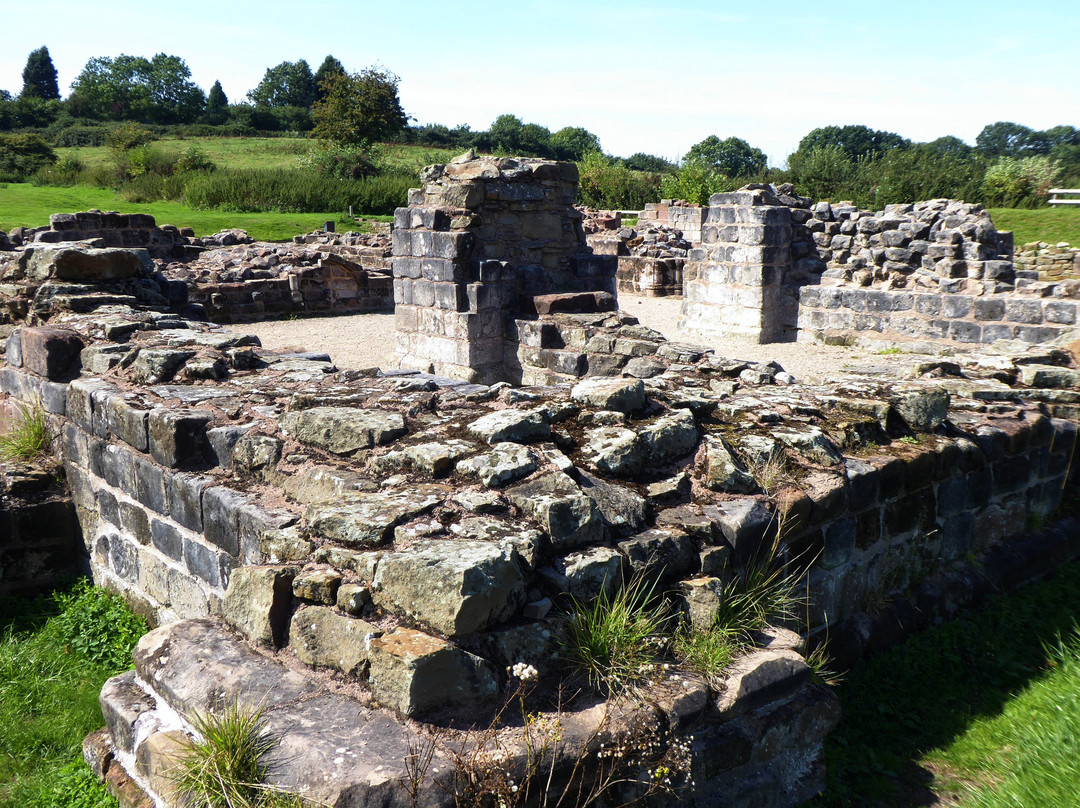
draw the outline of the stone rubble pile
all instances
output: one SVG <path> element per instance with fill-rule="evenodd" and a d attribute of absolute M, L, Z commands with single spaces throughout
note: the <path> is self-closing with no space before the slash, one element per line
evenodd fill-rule
<path fill-rule="evenodd" d="M 682 296 L 683 267 L 693 243 L 682 236 L 682 231 L 669 225 L 640 220 L 635 227 L 595 228 L 591 232 L 586 218 L 587 241 L 597 255 L 618 255 L 617 283 L 619 291 L 646 296 Z"/>

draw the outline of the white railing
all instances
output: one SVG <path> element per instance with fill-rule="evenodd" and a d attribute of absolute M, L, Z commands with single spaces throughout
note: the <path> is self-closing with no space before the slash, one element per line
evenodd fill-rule
<path fill-rule="evenodd" d="M 1080 189 L 1049 189 L 1048 193 L 1052 195 L 1048 202 L 1051 205 L 1080 205 Z M 1059 195 L 1071 195 L 1076 198 L 1060 198 Z"/>

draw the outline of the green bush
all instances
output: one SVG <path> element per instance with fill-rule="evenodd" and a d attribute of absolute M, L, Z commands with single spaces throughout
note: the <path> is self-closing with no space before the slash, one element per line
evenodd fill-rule
<path fill-rule="evenodd" d="M 60 608 L 60 614 L 49 622 L 47 630 L 51 637 L 68 650 L 79 654 L 93 663 L 117 670 L 123 670 L 131 666 L 133 649 L 138 640 L 148 629 L 144 619 L 132 613 L 122 598 L 92 585 L 88 579 L 83 579 L 68 592 L 58 592 L 54 596 Z"/>
<path fill-rule="evenodd" d="M 587 154 L 578 164 L 580 177 L 578 193 L 579 203 L 596 208 L 619 210 L 641 210 L 645 204 L 659 199 L 659 175 L 630 170 L 621 162 L 597 152 Z"/>
<path fill-rule="evenodd" d="M 991 207 L 1035 207 L 1046 200 L 1049 188 L 1053 187 L 1060 173 L 1057 163 L 1045 156 L 1021 158 L 1002 157 L 987 168 L 982 187 L 986 204 Z"/>
<path fill-rule="evenodd" d="M 301 169 L 313 171 L 321 175 L 341 180 L 354 180 L 374 176 L 380 173 L 378 164 L 379 150 L 375 145 L 365 143 L 361 145 L 320 145 L 301 157 L 298 162 Z"/>
<path fill-rule="evenodd" d="M 691 161 L 682 166 L 673 174 L 668 174 L 663 177 L 660 186 L 661 196 L 666 199 L 680 200 L 703 205 L 708 205 L 711 194 L 735 190 L 747 181 L 731 178 L 720 172 L 711 169 L 699 161 Z"/>
<path fill-rule="evenodd" d="M 193 175 L 185 187 L 185 203 L 196 209 L 217 209 L 241 212 L 319 212 L 346 211 L 351 205 L 356 213 L 387 215 L 406 204 L 408 190 L 416 184 L 415 178 L 392 175 L 345 181 L 295 169 L 251 170 L 224 170 Z"/>
<path fill-rule="evenodd" d="M 0 181 L 11 182 L 21 182 L 45 166 L 55 163 L 57 158 L 54 152 L 39 134 L 0 134 Z"/>

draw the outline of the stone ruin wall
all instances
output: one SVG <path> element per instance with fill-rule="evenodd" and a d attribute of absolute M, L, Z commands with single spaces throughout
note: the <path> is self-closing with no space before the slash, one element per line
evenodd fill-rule
<path fill-rule="evenodd" d="M 1043 242 L 1028 242 L 1015 250 L 1015 265 L 1018 270 L 1027 272 L 1036 271 L 1040 279 L 1048 281 L 1055 281 L 1080 279 L 1080 248 L 1071 246 L 1065 242 L 1054 244 Z"/>
<path fill-rule="evenodd" d="M 821 387 L 785 384 L 775 370 L 668 343 L 608 305 L 612 275 L 583 250 L 570 214 L 555 216 L 537 187 L 568 196 L 562 167 L 464 160 L 413 197 L 395 236 L 395 291 L 420 323 L 480 340 L 482 351 L 457 353 L 438 370 L 463 375 L 531 371 L 537 380 L 572 381 L 556 388 L 489 386 L 417 373 L 338 373 L 326 357 L 265 352 L 254 338 L 226 333 L 168 310 L 170 283 L 146 260 L 126 251 L 41 248 L 7 262 L 6 310 L 34 313 L 8 340 L 0 390 L 17 402 L 40 400 L 60 428 L 65 466 L 96 580 L 127 595 L 162 626 L 140 643 L 134 672 L 110 681 L 102 697 L 110 734 L 90 748 L 100 770 L 131 773 L 144 787 L 168 793 L 163 768 L 182 728 L 154 699 L 181 713 L 218 706 L 226 695 L 267 696 L 272 726 L 290 729 L 278 781 L 344 806 L 406 800 L 396 789 L 411 730 L 367 697 L 410 717 L 461 709 L 472 717 L 496 696 L 505 667 L 523 660 L 551 672 L 554 628 L 551 605 L 568 594 L 586 599 L 625 575 L 659 578 L 694 625 L 706 625 L 717 606 L 717 583 L 737 572 L 782 526 L 785 552 L 804 561 L 814 630 L 831 635 L 847 662 L 904 631 L 948 615 L 969 599 L 1047 571 L 1076 552 L 1075 529 L 1016 539 L 1053 514 L 1070 482 L 1080 377 L 1066 352 L 1031 349 L 995 363 L 914 363 L 905 382 L 869 374 Z M 694 803 L 761 801 L 793 806 L 821 784 L 821 740 L 837 718 L 833 699 L 811 684 L 792 636 L 777 632 L 733 670 L 721 688 L 680 673 L 682 692 L 652 694 L 672 729 L 693 733 Z M 731 283 L 762 289 L 793 239 L 769 241 L 789 207 L 765 204 L 763 194 L 739 192 L 727 207 L 710 208 L 709 253 Z M 498 350 L 470 326 L 490 295 L 506 295 Z M 341 769 L 334 751 L 368 744 L 379 750 Z M 332 672 L 345 689 L 328 693 L 307 676 L 311 668 Z M 424 349 L 405 316 L 406 359 Z M 537 269 L 551 255 L 552 283 Z M 969 558 L 991 559 L 976 576 Z M 890 594 L 892 606 L 868 612 Z"/>
<path fill-rule="evenodd" d="M 16 228 L 9 234 L 0 233 L 0 251 L 76 243 L 97 248 L 142 249 L 159 266 L 166 281 L 175 281 L 174 295 L 183 292 L 184 298 L 171 300 L 176 309 L 189 305 L 186 315 L 219 323 L 253 322 L 296 315 L 345 314 L 393 310 L 389 237 L 380 235 L 317 233 L 294 237 L 294 245 L 255 244 L 243 230 L 229 230 L 202 238 L 196 237 L 192 228 L 156 225 L 153 215 L 121 213 L 95 211 L 52 215 L 48 227 Z"/>

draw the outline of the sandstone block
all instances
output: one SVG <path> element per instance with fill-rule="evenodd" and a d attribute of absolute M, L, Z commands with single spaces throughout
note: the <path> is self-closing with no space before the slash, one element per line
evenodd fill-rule
<path fill-rule="evenodd" d="M 549 417 L 543 407 L 530 410 L 507 409 L 490 413 L 469 424 L 467 431 L 490 444 L 505 442 L 521 443 L 547 439 L 550 435 Z"/>
<path fill-rule="evenodd" d="M 81 367 L 81 352 L 84 347 L 83 339 L 78 333 L 70 329 L 52 327 L 28 328 L 21 329 L 21 354 L 23 367 L 37 375 L 53 381 L 67 381 L 77 374 Z"/>
<path fill-rule="evenodd" d="M 505 621 L 514 615 L 525 600 L 525 575 L 512 550 L 490 542 L 434 539 L 419 542 L 409 549 L 387 555 L 378 565 L 373 586 L 373 598 L 376 605 L 418 621 L 448 636 L 468 634 Z"/>
<path fill-rule="evenodd" d="M 166 409 L 160 408 L 152 411 L 148 417 L 148 439 L 150 454 L 160 464 L 173 468 L 178 468 L 190 465 L 200 465 L 206 462 L 210 449 L 206 434 L 207 426 L 215 416 L 209 411 L 183 408 L 177 409 Z"/>
<path fill-rule="evenodd" d="M 241 567 L 233 571 L 222 604 L 222 614 L 227 621 L 242 632 L 253 642 L 266 645 L 280 645 L 284 643 L 286 624 L 292 598 L 292 583 L 297 573 L 295 567 Z"/>
<path fill-rule="evenodd" d="M 643 383 L 638 380 L 596 378 L 583 381 L 574 386 L 571 392 L 571 399 L 594 409 L 630 413 L 640 410 L 645 405 L 645 392 Z"/>
<path fill-rule="evenodd" d="M 333 668 L 349 676 L 361 676 L 365 670 L 369 656 L 368 643 L 379 632 L 374 626 L 362 620 L 340 614 L 325 606 L 308 606 L 297 610 L 292 619 L 289 635 L 290 644 L 301 661 L 308 665 Z"/>
<path fill-rule="evenodd" d="M 307 519 L 312 532 L 352 547 L 365 547 L 379 544 L 392 538 L 394 528 L 402 523 L 431 510 L 450 495 L 451 490 L 443 485 L 428 484 L 416 486 L 409 490 L 370 494 L 357 492 L 332 505 L 312 504 L 307 511 Z"/>
<path fill-rule="evenodd" d="M 399 414 L 372 410 L 365 410 L 340 407 L 317 407 L 310 409 L 287 413 L 281 419 L 282 430 L 300 441 L 326 450 L 335 454 L 350 454 L 358 450 L 389 443 L 406 433 L 403 419 Z"/>
<path fill-rule="evenodd" d="M 441 640 L 411 629 L 399 629 L 381 637 L 374 637 L 370 643 L 369 679 L 373 692 L 380 701 L 407 716 L 414 717 L 440 708 L 483 705 L 497 695 L 497 682 L 491 667 L 482 659 Z"/>
<path fill-rule="evenodd" d="M 530 474 L 537 468 L 537 457 L 531 449 L 515 443 L 495 444 L 491 451 L 458 461 L 455 468 L 458 474 L 477 477 L 486 488 L 501 487 Z"/>

